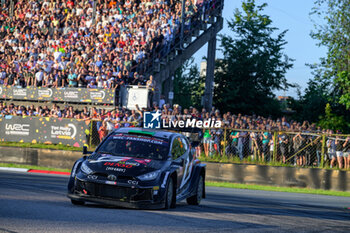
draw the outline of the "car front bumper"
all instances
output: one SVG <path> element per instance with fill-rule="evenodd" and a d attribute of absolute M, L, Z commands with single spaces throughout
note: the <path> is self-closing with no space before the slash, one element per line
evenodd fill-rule
<path fill-rule="evenodd" d="M 152 188 L 128 187 L 113 185 L 104 184 L 92 182 L 82 181 L 77 179 L 75 185 L 73 193 L 68 193 L 68 197 L 74 200 L 84 201 L 124 207 L 129 208 L 154 209 L 158 209 L 164 207 L 164 201 L 159 198 L 154 192 Z"/>

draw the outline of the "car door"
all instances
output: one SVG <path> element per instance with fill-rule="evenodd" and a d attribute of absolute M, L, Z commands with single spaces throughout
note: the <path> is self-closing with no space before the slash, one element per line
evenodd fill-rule
<path fill-rule="evenodd" d="M 184 150 L 184 146 L 180 136 L 178 136 L 174 138 L 172 144 L 171 153 L 173 162 L 172 163 L 173 166 L 176 167 L 177 175 L 177 190 L 179 190 L 182 180 L 184 173 L 184 158 L 183 156 L 185 151 Z"/>
<path fill-rule="evenodd" d="M 180 186 L 180 191 L 185 188 L 186 188 L 186 183 L 187 185 L 189 181 L 191 176 L 193 164 L 193 157 L 191 153 L 190 152 L 190 146 L 188 141 L 185 137 L 181 137 L 182 144 L 184 149 L 182 157 L 184 161 L 183 164 L 183 175 Z"/>

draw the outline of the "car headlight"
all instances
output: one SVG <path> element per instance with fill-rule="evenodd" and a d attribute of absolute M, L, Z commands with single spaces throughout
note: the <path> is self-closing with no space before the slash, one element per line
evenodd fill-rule
<path fill-rule="evenodd" d="M 141 175 L 137 177 L 139 180 L 144 181 L 150 181 L 156 179 L 160 173 L 160 171 L 158 170 L 153 172 L 152 172 Z"/>
<path fill-rule="evenodd" d="M 86 174 L 91 174 L 93 171 L 84 163 L 82 163 L 81 167 L 81 171 Z"/>

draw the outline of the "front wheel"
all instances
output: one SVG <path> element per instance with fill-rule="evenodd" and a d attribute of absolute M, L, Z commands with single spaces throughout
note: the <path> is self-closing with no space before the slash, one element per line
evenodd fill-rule
<path fill-rule="evenodd" d="M 204 179 L 202 175 L 201 175 L 198 182 L 197 187 L 196 194 L 186 199 L 187 203 L 190 205 L 199 205 L 203 196 L 204 184 Z"/>
<path fill-rule="evenodd" d="M 166 191 L 165 202 L 165 209 L 174 208 L 175 208 L 176 204 L 175 195 L 174 195 L 176 191 L 174 191 L 174 183 L 172 178 L 169 178 L 167 185 Z"/>

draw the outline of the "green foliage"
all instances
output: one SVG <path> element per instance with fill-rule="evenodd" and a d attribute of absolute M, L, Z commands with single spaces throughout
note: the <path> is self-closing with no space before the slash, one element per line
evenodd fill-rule
<path fill-rule="evenodd" d="M 243 13 L 237 9 L 234 12 L 234 17 L 227 23 L 234 35 L 233 37 L 226 35 L 221 35 L 221 49 L 225 58 L 218 60 L 215 78 L 214 104 L 223 111 L 239 112 L 244 114 L 279 115 L 280 111 L 280 107 L 272 91 L 276 90 L 287 89 L 290 85 L 285 78 L 285 74 L 292 66 L 292 59 L 288 58 L 283 52 L 283 48 L 287 42 L 284 38 L 287 31 L 282 32 L 273 37 L 278 29 L 272 26 L 272 22 L 270 17 L 261 13 L 267 4 L 256 6 L 254 0 L 247 0 L 242 3 L 242 7 Z"/>
<path fill-rule="evenodd" d="M 327 54 L 326 58 L 322 58 L 320 63 L 313 68 L 317 70 L 320 75 L 316 78 L 327 80 L 332 82 L 334 90 L 334 94 L 338 96 L 337 102 L 343 105 L 348 109 L 350 109 L 350 76 L 349 78 L 350 70 L 350 20 L 349 1 L 329 0 L 315 0 L 315 6 L 310 14 L 314 19 L 315 22 L 325 22 L 322 24 L 315 23 L 315 31 L 311 32 L 311 37 L 319 41 L 318 45 L 327 47 Z"/>
<path fill-rule="evenodd" d="M 317 122 L 320 116 L 324 114 L 324 109 L 326 105 L 330 99 L 330 94 L 328 91 L 328 82 L 326 82 L 315 80 L 309 80 L 308 86 L 305 90 L 304 96 L 299 93 L 298 100 L 291 98 L 288 101 L 288 106 L 295 111 L 292 118 L 300 122 L 306 120 L 310 122 Z"/>
<path fill-rule="evenodd" d="M 15 142 L 0 142 L 0 146 L 9 147 L 13 147 L 30 148 L 49 149 L 58 150 L 77 151 L 82 151 L 82 148 L 59 144 L 51 144 L 33 143 Z M 91 149 L 93 148 L 88 148 Z"/>
<path fill-rule="evenodd" d="M 205 182 L 206 186 L 223 187 L 227 188 L 242 189 L 260 190 L 271 191 L 283 192 L 298 193 L 302 193 L 313 194 L 322 195 L 341 196 L 350 197 L 350 193 L 348 192 L 338 191 L 334 191 L 318 189 L 303 188 L 289 187 L 284 187 L 268 186 L 264 185 L 246 184 L 233 183 L 225 182 L 213 182 L 207 181 Z"/>
<path fill-rule="evenodd" d="M 332 112 L 331 104 L 327 103 L 325 109 L 325 115 L 320 117 L 320 121 L 319 121 L 318 125 L 326 129 L 339 130 L 343 131 L 348 129 L 350 125 L 348 124 L 344 118 L 344 116 L 339 116 L 333 113 Z"/>
<path fill-rule="evenodd" d="M 343 87 L 344 90 L 342 94 L 339 99 L 339 103 L 345 105 L 346 109 L 350 109 L 350 75 L 348 71 L 343 71 L 339 73 L 337 78 L 336 79 L 336 83 Z"/>
<path fill-rule="evenodd" d="M 201 105 L 201 98 L 204 92 L 205 84 L 205 77 L 201 77 L 199 70 L 197 66 L 193 64 L 195 59 L 191 58 L 185 62 L 183 66 L 178 69 L 175 74 L 174 81 L 174 103 L 178 104 L 184 108 L 187 108 L 191 106 L 199 108 Z"/>

